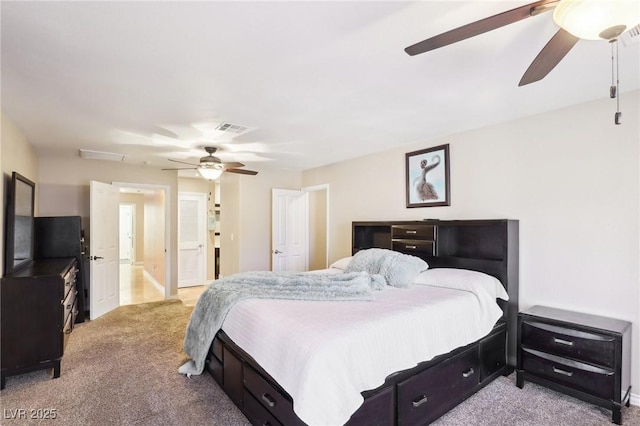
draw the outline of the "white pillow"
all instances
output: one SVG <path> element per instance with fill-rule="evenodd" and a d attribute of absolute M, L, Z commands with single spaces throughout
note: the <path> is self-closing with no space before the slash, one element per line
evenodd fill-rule
<path fill-rule="evenodd" d="M 347 267 L 350 262 L 352 258 L 352 255 L 348 257 L 342 258 L 336 261 L 329 266 L 329 268 L 340 269 L 338 270 L 343 270 Z"/>
<path fill-rule="evenodd" d="M 476 286 L 485 289 L 494 299 L 499 298 L 506 301 L 510 298 L 500 281 L 496 278 L 490 275 L 480 272 L 465 269 L 445 268 L 434 268 L 421 272 L 414 281 L 414 284 L 421 284 L 452 288 L 463 289 L 468 286 Z"/>

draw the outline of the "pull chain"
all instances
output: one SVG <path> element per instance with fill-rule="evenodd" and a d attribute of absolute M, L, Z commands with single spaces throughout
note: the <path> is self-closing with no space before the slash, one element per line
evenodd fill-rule
<path fill-rule="evenodd" d="M 615 69 L 615 59 L 614 44 L 614 40 L 610 41 L 611 49 L 611 79 L 610 94 L 610 98 L 616 98 L 616 88 L 614 79 Z"/>
<path fill-rule="evenodd" d="M 617 109 L 614 119 L 615 124 L 618 125 L 622 123 L 622 115 L 620 111 L 620 95 L 619 72 L 619 58 L 618 43 L 617 38 L 615 43 L 616 51 L 616 84 L 618 93 L 616 97 Z"/>
<path fill-rule="evenodd" d="M 616 125 L 622 124 L 622 115 L 620 111 L 619 96 L 619 57 L 618 44 L 617 39 L 613 39 L 610 41 L 611 45 L 611 57 L 612 61 L 611 68 L 611 75 L 610 98 L 616 98 L 616 112 L 614 116 L 614 121 Z M 614 43 L 615 45 L 615 52 L 614 49 Z"/>

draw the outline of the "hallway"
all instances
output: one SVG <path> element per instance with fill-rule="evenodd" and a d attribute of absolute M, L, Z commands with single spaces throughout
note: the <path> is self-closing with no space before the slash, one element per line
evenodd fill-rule
<path fill-rule="evenodd" d="M 126 263 L 120 263 L 120 305 L 126 305 L 152 302 L 164 300 L 164 294 L 159 288 L 155 286 L 149 278 L 145 276 L 143 265 L 133 265 Z"/>
<path fill-rule="evenodd" d="M 164 300 L 164 292 L 154 285 L 150 279 L 145 276 L 143 265 L 133 265 L 124 263 L 120 265 L 120 305 L 128 305 L 152 302 Z M 194 306 L 201 293 L 206 289 L 206 286 L 197 286 L 193 287 L 178 288 L 178 296 L 186 306 Z"/>

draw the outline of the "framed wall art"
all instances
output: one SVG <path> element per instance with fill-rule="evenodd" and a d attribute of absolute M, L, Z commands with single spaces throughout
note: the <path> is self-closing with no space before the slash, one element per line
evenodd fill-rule
<path fill-rule="evenodd" d="M 406 208 L 421 207 L 450 206 L 450 184 L 449 171 L 450 167 L 449 148 L 449 144 L 439 146 L 411 152 L 405 154 L 406 160 Z"/>

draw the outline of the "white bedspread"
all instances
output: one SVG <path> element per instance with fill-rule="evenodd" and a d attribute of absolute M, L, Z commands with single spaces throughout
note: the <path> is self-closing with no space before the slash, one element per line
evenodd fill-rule
<path fill-rule="evenodd" d="M 375 292 L 374 302 L 342 302 L 252 299 L 239 302 L 230 311 L 222 328 L 231 339 L 254 358 L 292 397 L 294 412 L 308 425 L 343 425 L 364 401 L 361 392 L 379 387 L 390 373 L 413 367 L 419 363 L 475 341 L 488 334 L 502 313 L 492 297 L 480 288 L 454 289 L 434 287 L 425 285 L 415 285 L 404 289 L 391 287 Z"/>

